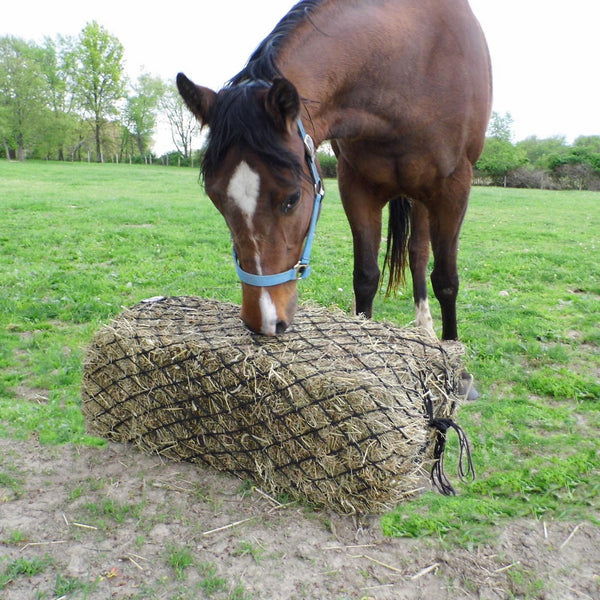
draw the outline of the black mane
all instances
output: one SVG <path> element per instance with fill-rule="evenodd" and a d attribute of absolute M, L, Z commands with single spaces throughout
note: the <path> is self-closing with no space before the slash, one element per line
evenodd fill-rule
<path fill-rule="evenodd" d="M 275 63 L 282 43 L 295 28 L 298 23 L 310 17 L 311 14 L 324 0 L 302 0 L 295 5 L 279 22 L 272 31 L 261 43 L 252 54 L 243 70 L 228 81 L 228 86 L 235 86 L 247 81 L 261 81 L 272 82 L 274 78 L 282 75 Z"/>
<path fill-rule="evenodd" d="M 211 113 L 211 124 L 202 165 L 202 174 L 204 179 L 214 174 L 225 158 L 228 151 L 233 147 L 238 147 L 255 153 L 278 174 L 287 169 L 298 175 L 302 173 L 301 165 L 293 153 L 284 147 L 265 109 L 263 102 L 257 101 L 256 95 L 269 84 L 257 83 L 224 88 L 218 95 Z"/>
<path fill-rule="evenodd" d="M 256 96 L 262 89 L 266 89 L 275 78 L 281 76 L 276 61 L 280 47 L 299 22 L 310 16 L 312 12 L 324 0 L 302 0 L 287 13 L 253 53 L 244 69 L 230 80 L 219 93 L 211 112 L 211 125 L 202 166 L 202 172 L 204 179 L 215 173 L 230 148 L 237 146 L 256 153 L 278 174 L 287 169 L 299 176 L 302 172 L 302 167 L 297 158 L 283 146 L 275 129 L 267 114 L 262 102 L 257 101 Z"/>

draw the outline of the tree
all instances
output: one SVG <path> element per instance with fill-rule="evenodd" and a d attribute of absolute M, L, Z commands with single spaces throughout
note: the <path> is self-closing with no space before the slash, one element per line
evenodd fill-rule
<path fill-rule="evenodd" d="M 556 181 L 560 182 L 561 187 L 575 188 L 580 190 L 597 188 L 600 175 L 600 136 L 580 136 L 566 154 L 553 156 L 548 165 Z"/>
<path fill-rule="evenodd" d="M 476 165 L 476 169 L 492 179 L 493 185 L 502 185 L 506 187 L 508 174 L 528 162 L 525 152 L 521 149 L 517 148 L 511 143 L 513 118 L 508 112 L 503 115 L 493 111 L 488 127 L 486 140 L 482 154 Z"/>
<path fill-rule="evenodd" d="M 49 110 L 49 115 L 44 124 L 40 150 L 46 158 L 56 157 L 60 160 L 65 160 L 65 150 L 76 143 L 77 122 L 73 110 L 73 97 L 67 71 L 66 57 L 72 49 L 72 41 L 59 36 L 56 40 L 47 37 L 41 49 L 40 58 L 40 69 L 45 85 L 47 106 Z"/>
<path fill-rule="evenodd" d="M 476 164 L 476 169 L 482 172 L 486 175 L 491 178 L 494 185 L 499 185 L 506 186 L 508 173 L 513 171 L 527 163 L 527 158 L 524 151 L 512 145 L 510 141 L 494 137 L 486 138 L 485 145 L 481 156 L 479 160 Z"/>
<path fill-rule="evenodd" d="M 544 169 L 548 169 L 550 161 L 557 156 L 563 156 L 569 153 L 570 149 L 564 136 L 555 136 L 548 138 L 540 139 L 535 136 L 531 136 L 515 144 L 517 147 L 525 152 L 529 162 L 536 167 Z"/>
<path fill-rule="evenodd" d="M 159 102 L 165 94 L 166 87 L 161 79 L 152 77 L 148 74 L 141 74 L 133 90 L 135 95 L 128 97 L 125 115 L 126 132 L 132 136 L 138 152 L 141 156 L 146 155 L 149 151 L 152 140 L 152 135 L 156 127 L 156 113 Z"/>
<path fill-rule="evenodd" d="M 68 61 L 73 85 L 74 98 L 86 117 L 90 119 L 93 127 L 96 151 L 96 161 L 103 162 L 102 143 L 104 132 L 110 117 L 117 114 L 117 103 L 124 97 L 123 60 L 123 47 L 117 38 L 113 36 L 94 21 L 87 24 L 80 34 L 78 45 L 73 49 Z"/>
<path fill-rule="evenodd" d="M 167 89 L 160 103 L 161 108 L 164 112 L 170 125 L 172 140 L 178 152 L 186 159 L 190 157 L 192 149 L 192 142 L 194 134 L 198 131 L 198 123 L 196 119 L 185 106 L 181 97 L 174 85 L 170 85 Z"/>
<path fill-rule="evenodd" d="M 596 135 L 597 136 L 580 136 L 575 140 L 574 145 L 574 151 L 584 151 L 588 156 L 592 157 L 592 161 L 593 161 L 600 157 L 600 136 Z"/>
<path fill-rule="evenodd" d="M 512 115 L 507 111 L 503 116 L 494 111 L 491 115 L 486 134 L 486 137 L 493 138 L 500 140 L 511 142 L 512 138 L 512 126 L 514 122 Z"/>
<path fill-rule="evenodd" d="M 18 160 L 25 160 L 27 148 L 31 147 L 40 131 L 39 124 L 46 106 L 44 84 L 39 65 L 40 59 L 40 49 L 33 45 L 12 36 L 0 38 L 0 128 L 0 135 L 8 157 L 13 149 Z"/>

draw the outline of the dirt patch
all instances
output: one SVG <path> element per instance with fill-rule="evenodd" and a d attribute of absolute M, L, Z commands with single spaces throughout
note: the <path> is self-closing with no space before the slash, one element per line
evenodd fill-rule
<path fill-rule="evenodd" d="M 49 390 L 42 388 L 35 388 L 22 384 L 13 387 L 14 394 L 17 399 L 38 404 L 46 404 L 49 397 Z"/>
<path fill-rule="evenodd" d="M 495 544 L 472 551 L 447 547 L 442 540 L 387 539 L 382 536 L 378 519 L 354 519 L 275 500 L 237 479 L 186 463 L 174 463 L 143 455 L 128 445 L 109 444 L 105 448 L 41 446 L 33 441 L 0 440 L 0 597 L 6 600 L 74 598 L 99 599 L 126 599 L 337 600 L 470 599 L 529 598 L 558 600 L 600 598 L 600 528 L 587 523 L 519 521 L 498 532 Z"/>

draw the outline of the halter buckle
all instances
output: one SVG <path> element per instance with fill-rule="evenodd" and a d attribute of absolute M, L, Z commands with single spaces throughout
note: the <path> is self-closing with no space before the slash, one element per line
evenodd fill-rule
<path fill-rule="evenodd" d="M 294 270 L 296 274 L 295 280 L 300 280 L 304 278 L 308 275 L 307 271 L 309 270 L 309 265 L 306 263 L 302 263 L 304 262 L 300 261 L 294 266 Z"/>
<path fill-rule="evenodd" d="M 309 134 L 305 134 L 303 141 L 306 152 L 311 159 L 315 159 L 315 147 L 314 142 L 312 138 Z"/>

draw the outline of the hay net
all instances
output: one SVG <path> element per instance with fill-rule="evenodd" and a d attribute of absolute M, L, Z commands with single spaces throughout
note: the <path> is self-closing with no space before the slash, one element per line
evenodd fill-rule
<path fill-rule="evenodd" d="M 442 466 L 446 431 L 452 427 L 463 433 L 454 423 L 460 365 L 458 347 L 448 349 L 419 329 L 405 329 L 350 316 L 338 310 L 309 306 L 300 307 L 291 330 L 274 339 L 248 333 L 239 318 L 239 306 L 195 297 L 158 298 L 149 299 L 125 311 L 95 336 L 86 356 L 82 389 L 85 415 L 91 431 L 119 442 L 135 442 L 142 450 L 206 465 L 258 482 L 267 492 L 288 492 L 342 512 L 373 513 L 388 509 L 414 490 L 424 468 L 433 468 L 438 486 L 444 493 L 454 493 Z"/>

